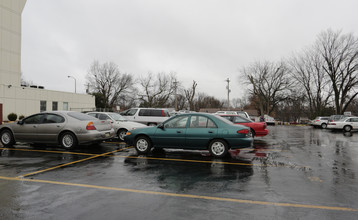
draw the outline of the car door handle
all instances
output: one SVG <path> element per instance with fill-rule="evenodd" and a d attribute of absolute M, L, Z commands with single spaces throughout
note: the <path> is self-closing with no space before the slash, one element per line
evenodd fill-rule
<path fill-rule="evenodd" d="M 213 133 L 213 131 L 208 131 L 208 133 Z"/>
<path fill-rule="evenodd" d="M 35 125 L 33 125 L 33 128 L 37 128 L 37 126 Z"/>
<path fill-rule="evenodd" d="M 177 133 L 182 133 L 182 132 L 178 130 Z"/>

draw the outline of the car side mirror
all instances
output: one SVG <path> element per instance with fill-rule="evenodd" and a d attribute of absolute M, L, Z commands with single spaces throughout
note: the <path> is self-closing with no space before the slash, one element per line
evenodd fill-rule
<path fill-rule="evenodd" d="M 163 130 L 164 130 L 164 124 L 159 124 L 157 127 Z"/>
<path fill-rule="evenodd" d="M 17 124 L 22 125 L 25 123 L 21 120 L 17 122 Z"/>

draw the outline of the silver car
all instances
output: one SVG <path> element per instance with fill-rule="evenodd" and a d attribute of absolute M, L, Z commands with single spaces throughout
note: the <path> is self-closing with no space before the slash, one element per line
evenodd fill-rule
<path fill-rule="evenodd" d="M 69 111 L 55 111 L 51 112 L 44 112 L 32 115 L 21 120 L 16 123 L 11 123 L 0 125 L 0 137 L 1 143 L 5 146 L 13 146 L 16 142 L 39 143 L 48 143 L 59 144 L 66 149 L 71 149 L 80 144 L 100 142 L 114 137 L 115 135 L 113 127 L 109 121 L 101 120 L 82 113 Z"/>
<path fill-rule="evenodd" d="M 122 141 L 124 141 L 124 137 L 128 131 L 138 128 L 147 127 L 147 126 L 141 123 L 129 121 L 127 120 L 121 115 L 117 113 L 109 112 L 89 112 L 88 115 L 95 117 L 101 120 L 110 120 L 116 133 L 118 138 Z"/>

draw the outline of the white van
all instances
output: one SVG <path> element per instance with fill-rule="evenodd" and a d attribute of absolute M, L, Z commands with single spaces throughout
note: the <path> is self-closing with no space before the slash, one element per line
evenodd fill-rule
<path fill-rule="evenodd" d="M 121 115 L 128 120 L 137 122 L 150 126 L 155 126 L 163 122 L 168 119 L 170 118 L 169 111 L 166 109 L 152 108 L 132 108 Z"/>

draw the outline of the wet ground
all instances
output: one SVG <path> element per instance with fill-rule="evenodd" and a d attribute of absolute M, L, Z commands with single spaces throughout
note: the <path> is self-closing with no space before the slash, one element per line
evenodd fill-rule
<path fill-rule="evenodd" d="M 133 148 L 127 148 L 119 142 L 112 142 L 90 147 L 85 146 L 73 151 L 67 151 L 54 147 L 33 147 L 25 145 L 17 145 L 13 148 L 0 148 L 0 219 L 224 219 L 357 219 L 358 209 L 358 133 L 333 132 L 305 126 L 269 126 L 269 136 L 254 139 L 254 148 L 231 152 L 231 156 L 224 159 L 214 159 L 205 151 L 197 152 L 193 151 L 171 150 L 156 152 L 147 156 L 138 156 Z"/>

